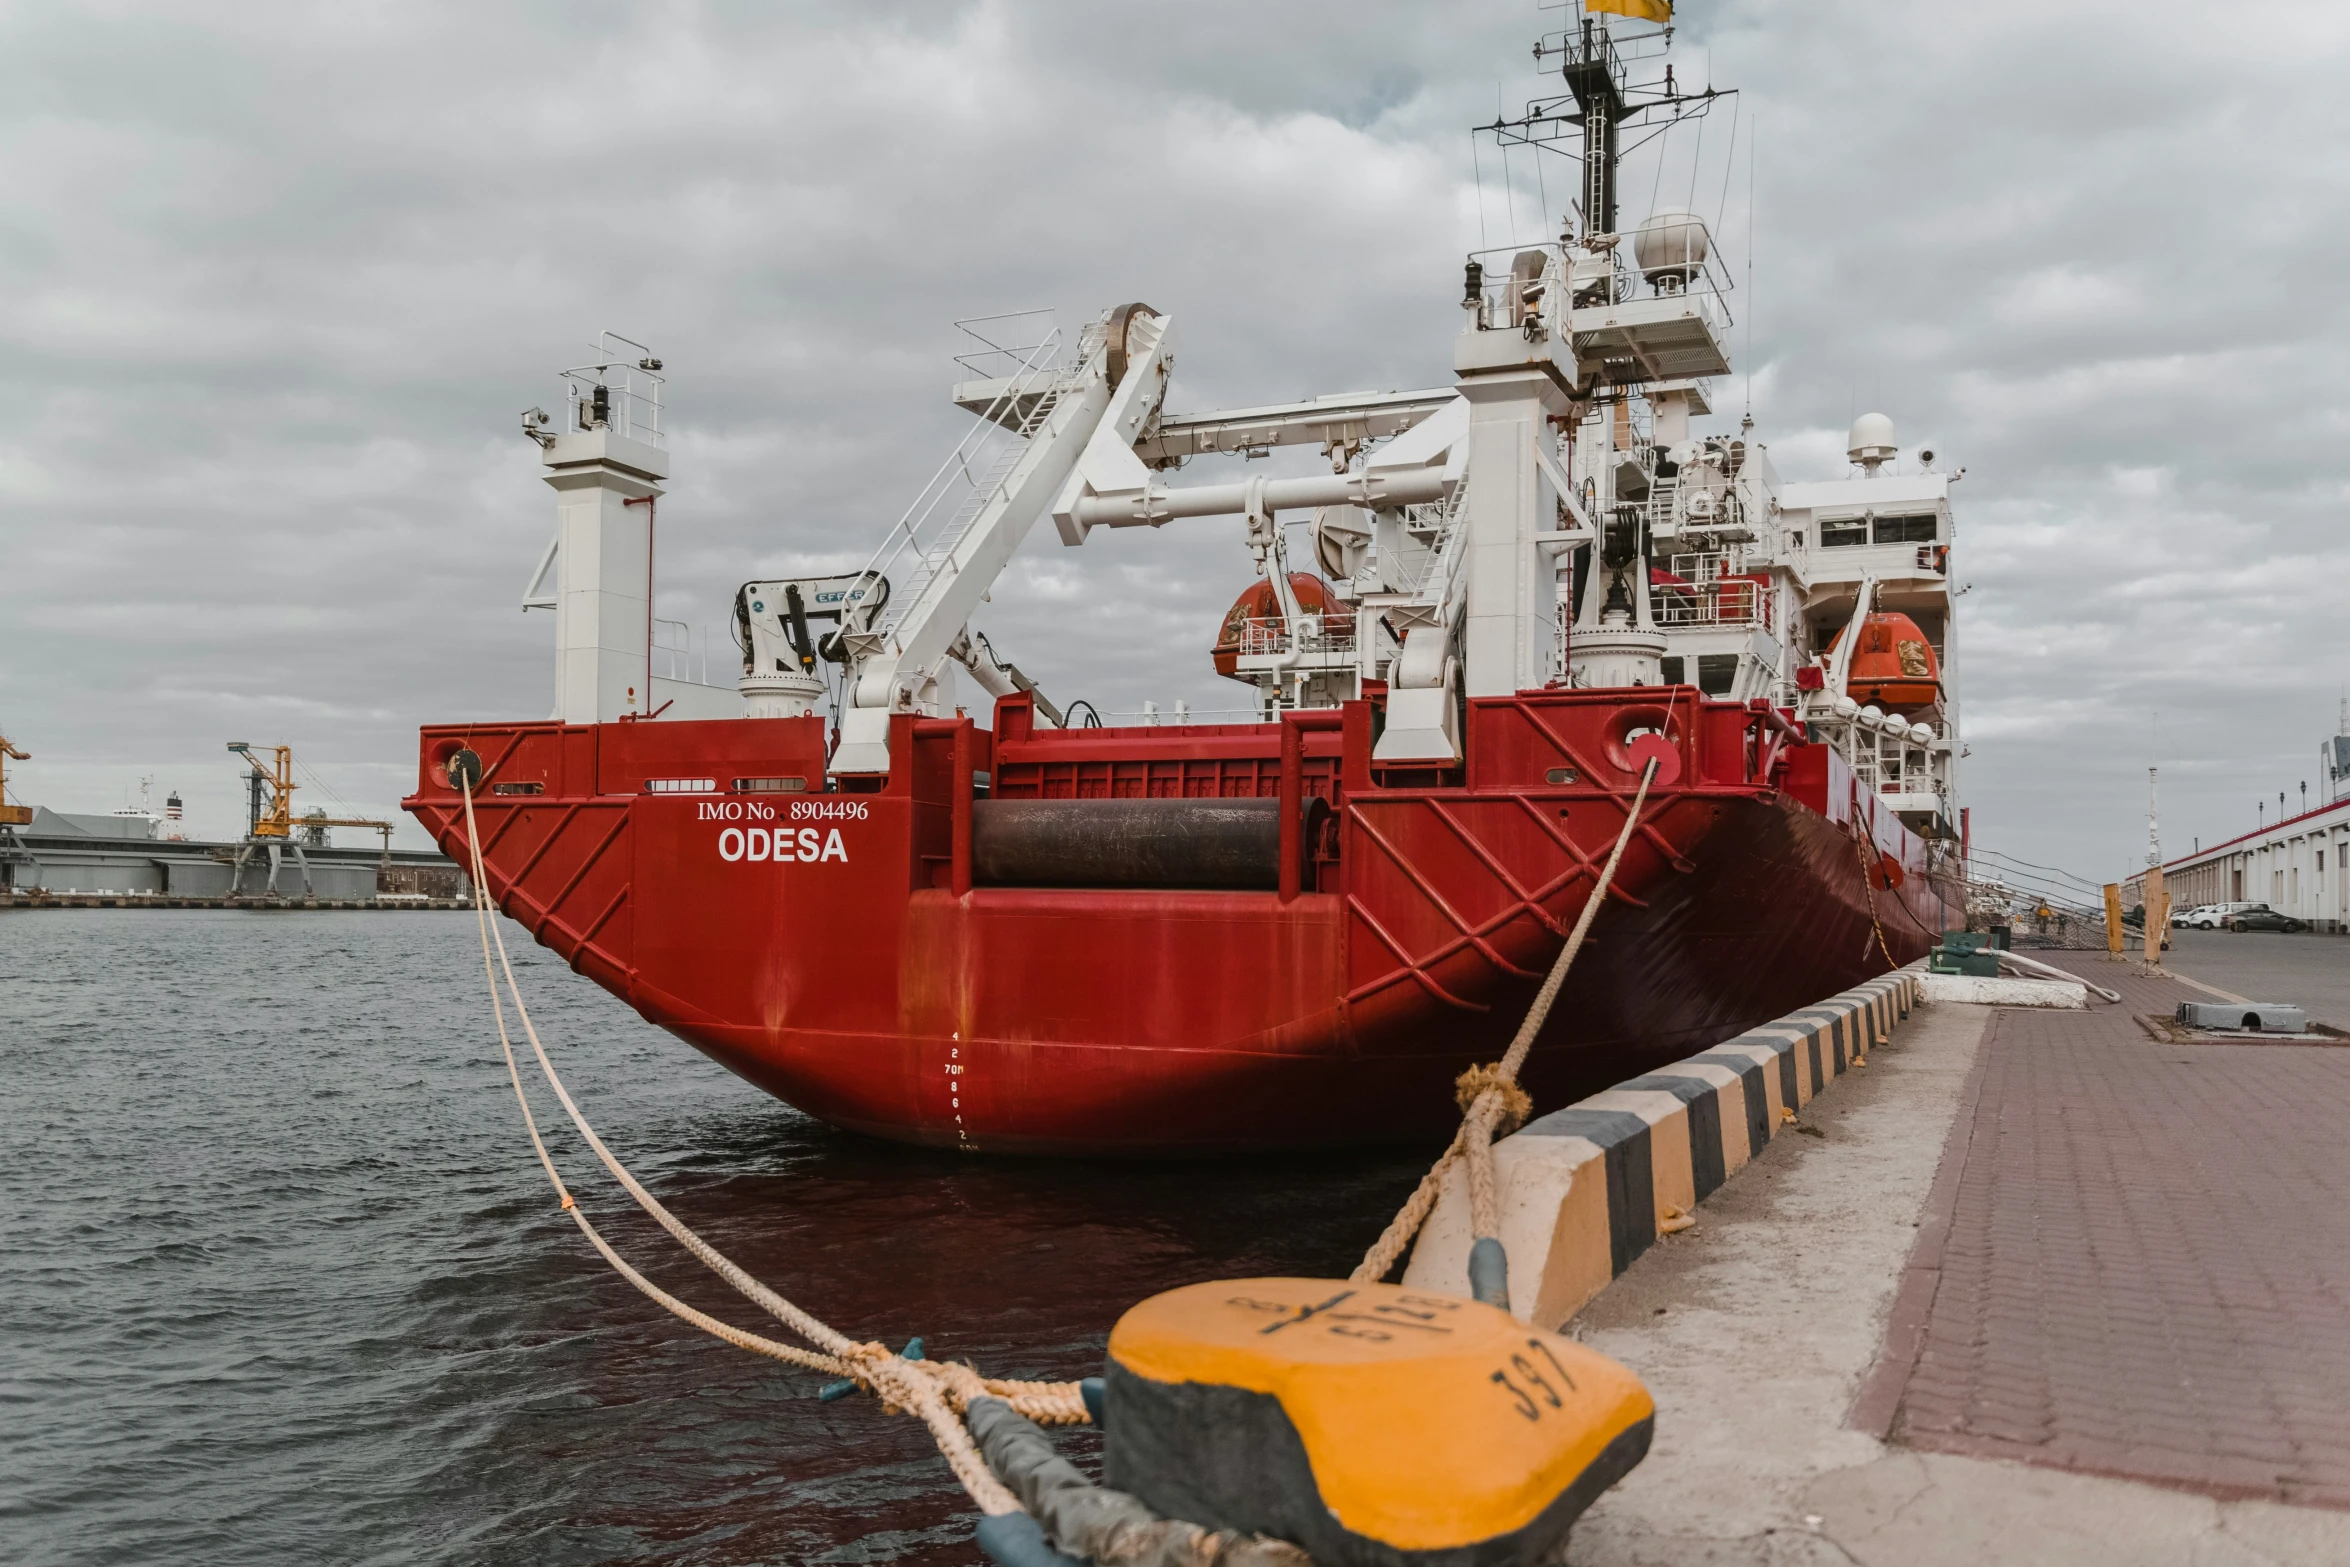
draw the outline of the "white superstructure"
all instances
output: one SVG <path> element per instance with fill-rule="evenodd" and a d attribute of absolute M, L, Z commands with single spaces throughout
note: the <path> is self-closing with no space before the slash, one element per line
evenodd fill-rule
<path fill-rule="evenodd" d="M 743 700 L 734 690 L 658 675 L 655 666 L 653 598 L 658 500 L 670 467 L 662 419 L 662 362 L 642 345 L 608 331 L 600 336 L 597 361 L 562 371 L 565 411 L 560 422 L 536 407 L 522 415 L 523 431 L 540 446 L 548 484 L 557 494 L 557 526 L 523 595 L 522 608 L 554 610 L 556 651 L 555 719 L 580 725 L 627 719 L 743 717 Z"/>
<path fill-rule="evenodd" d="M 1681 91 L 1662 57 L 1670 35 L 1585 16 L 1536 51 L 1567 89 L 1484 131 L 1551 157 L 1579 145 L 1573 207 L 1554 239 L 1469 256 L 1447 384 L 1186 415 L 1165 407 L 1180 337 L 1174 317 L 1137 302 L 1103 313 L 1067 342 L 1043 311 L 958 323 L 973 341 L 952 397 L 976 422 L 854 572 L 745 583 L 734 614 L 744 667 L 736 696 L 654 680 L 648 639 L 653 511 L 668 464 L 659 432 L 659 361 L 607 334 L 602 363 L 569 373 L 567 430 L 533 426 L 561 499 L 562 527 L 530 595 L 558 609 L 559 717 L 588 723 L 635 715 L 797 717 L 830 710 L 837 775 L 889 773 L 893 718 L 952 715 L 962 675 L 995 697 L 1036 687 L 974 624 L 1001 572 L 1045 518 L 1064 547 L 1082 547 L 1094 530 L 1237 518 L 1264 591 L 1227 626 L 1232 675 L 1253 686 L 1260 716 L 1385 694 L 1375 763 L 1440 771 L 1461 764 L 1464 703 L 1549 687 L 1674 687 L 1792 712 L 1927 838 L 1956 838 L 1948 475 L 1900 463 L 1889 422 L 1874 414 L 1854 425 L 1850 477 L 1783 485 L 1747 422 L 1734 434 L 1699 431 L 1730 361 L 1732 283 L 1704 217 L 1670 200 L 1629 228 L 1617 218 L 1619 138 L 1701 119 L 1726 93 Z M 1929 701 L 1858 702 L 1855 649 L 1872 616 L 1909 616 L 1898 646 L 1931 664 Z M 1328 472 L 1188 485 L 1174 475 L 1195 457 L 1318 449 Z M 1302 600 L 1291 573 L 1319 571 L 1316 603 Z M 1039 720 L 1058 724 L 1061 710 L 1037 692 Z"/>
<path fill-rule="evenodd" d="M 1905 716 L 1875 713 L 1846 693 L 1841 664 L 1830 662 L 1819 691 L 1798 693 L 1800 710 L 1815 729 L 1836 738 L 1857 771 L 1924 837 L 1958 836 L 1957 771 L 1962 751 L 1956 693 L 1959 663 L 1951 567 L 1953 524 L 1949 490 L 1960 474 L 1937 470 L 1930 450 L 1902 471 L 1891 420 L 1872 412 L 1856 419 L 1847 442 L 1853 473 L 1840 480 L 1784 485 L 1779 494 L 1781 542 L 1798 611 L 1788 627 L 1798 659 L 1817 662 L 1856 613 L 1903 614 L 1924 634 L 1939 670 L 1941 694 L 1935 703 Z"/>

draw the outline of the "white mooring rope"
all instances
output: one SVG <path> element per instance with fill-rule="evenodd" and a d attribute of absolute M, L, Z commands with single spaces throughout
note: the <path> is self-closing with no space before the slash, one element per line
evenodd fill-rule
<path fill-rule="evenodd" d="M 970 1365 L 903 1359 L 878 1342 L 855 1342 L 756 1279 L 692 1230 L 647 1191 L 590 1126 L 550 1061 L 522 998 L 500 929 L 490 916 L 485 862 L 473 805 L 472 778 L 458 769 L 484 962 L 501 1049 L 532 1146 L 564 1209 L 601 1256 L 629 1283 L 673 1315 L 738 1348 L 854 1382 L 882 1397 L 887 1411 L 911 1410 L 924 1420 L 958 1480 L 983 1513 L 996 1517 L 1025 1510 L 989 1467 L 962 1418 L 972 1399 L 993 1396 L 1038 1424 L 1076 1424 L 1091 1420 L 1078 1383 L 985 1379 Z M 1353 1282 L 1375 1282 L 1386 1274 L 1422 1226 L 1453 1163 L 1469 1160 L 1473 1233 L 1488 1238 L 1498 1229 L 1491 1137 L 1524 1121 L 1532 1104 L 1515 1080 L 1608 891 L 1641 813 L 1659 763 L 1649 760 L 1621 831 L 1568 939 L 1501 1061 L 1464 1072 L 1455 1087 L 1465 1113 L 1460 1131 L 1352 1275 Z M 521 1080 L 504 1010 L 509 998 L 541 1073 L 580 1135 L 614 1179 L 677 1241 L 737 1290 L 816 1348 L 788 1344 L 737 1328 L 666 1293 L 623 1259 L 594 1226 L 568 1189 L 548 1152 Z M 1221 1538 L 1179 1523 L 1175 1529 L 1199 1535 L 1202 1550 Z"/>
<path fill-rule="evenodd" d="M 695 1233 L 643 1187 L 588 1124 L 550 1061 L 522 999 L 499 928 L 489 917 L 486 876 L 469 778 L 460 774 L 485 968 L 502 1051 L 533 1147 L 566 1212 L 607 1262 L 635 1287 L 675 1316 L 741 1349 L 852 1380 L 883 1397 L 887 1410 L 911 1410 L 924 1420 L 956 1476 L 983 1514 L 998 1515 L 1022 1511 L 1020 1504 L 988 1468 L 960 1414 L 973 1397 L 996 1396 L 1039 1424 L 1081 1423 L 1089 1419 L 1078 1384 L 986 1379 L 969 1366 L 903 1359 L 878 1342 L 856 1343 L 757 1280 Z M 628 1264 L 599 1233 L 566 1187 L 549 1155 L 523 1088 L 499 990 L 500 973 L 539 1069 L 581 1135 L 611 1174 L 650 1216 L 707 1266 L 817 1349 L 786 1344 L 738 1329 L 669 1295 Z"/>

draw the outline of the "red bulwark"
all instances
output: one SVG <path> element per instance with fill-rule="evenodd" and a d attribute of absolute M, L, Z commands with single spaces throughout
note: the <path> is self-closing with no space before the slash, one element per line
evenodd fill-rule
<path fill-rule="evenodd" d="M 2266 1498 L 2350 1508 L 2350 1165 L 2341 1126 L 2350 1097 L 2350 1048 L 2328 1045 L 2158 1044 L 2134 1017 L 2171 1011 L 2179 989 L 2098 966 L 2092 977 L 2123 992 L 2124 1004 L 2087 1013 L 1999 1011 L 1985 1036 L 1976 1094 L 1954 1135 L 1894 1329 L 1918 1354 L 1892 1417 L 1891 1437 L 1917 1446 L 2147 1480 L 2228 1498 Z"/>
<path fill-rule="evenodd" d="M 660 1024 L 778 1097 L 844 1127 L 939 1145 L 1028 1152 L 1184 1152 L 1439 1137 L 1453 1124 L 1452 1078 L 1500 1052 L 1594 885 L 1649 759 L 1658 777 L 1592 935 L 1524 1074 L 1540 1102 L 1561 1103 L 1835 993 L 1924 952 L 1950 913 L 1917 838 L 1779 714 L 1669 689 L 1522 693 L 1468 704 L 1464 768 L 1375 769 L 1373 701 L 1246 726 L 1039 730 L 1025 696 L 999 703 L 992 732 L 968 720 L 895 719 L 887 779 L 826 779 L 820 720 L 444 726 L 424 730 L 413 813 L 462 861 L 469 856 L 447 758 L 469 746 L 487 768 L 477 798 L 491 895 L 542 942 Z M 1280 886 L 1266 892 L 972 885 L 971 806 L 982 788 L 997 798 L 1260 797 L 1286 801 Z"/>

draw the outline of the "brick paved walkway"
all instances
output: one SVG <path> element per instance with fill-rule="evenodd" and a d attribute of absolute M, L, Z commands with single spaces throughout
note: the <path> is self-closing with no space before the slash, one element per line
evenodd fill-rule
<path fill-rule="evenodd" d="M 1922 1447 L 2150 1480 L 2226 1497 L 2261 1497 L 2350 1509 L 2350 1047 L 2156 1044 L 2133 1019 L 2172 1008 L 2181 988 L 2092 963 L 2081 970 L 2124 996 L 2124 1003 L 2083 1013 L 2000 1011 L 1984 1037 L 1972 1105 L 1962 1105 L 1892 1323 L 1877 1386 L 1902 1388 L 1890 1410 L 1890 1437 Z M 1915 1355 L 1902 1386 L 1899 1358 Z"/>

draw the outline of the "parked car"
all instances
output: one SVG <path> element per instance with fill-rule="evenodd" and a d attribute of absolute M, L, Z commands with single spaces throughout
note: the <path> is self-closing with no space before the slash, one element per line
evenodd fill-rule
<path fill-rule="evenodd" d="M 2304 922 L 2277 912 L 2263 904 L 2238 910 L 2228 915 L 2227 924 L 2229 930 L 2240 933 L 2257 930 L 2276 931 L 2290 933 L 2303 931 L 2307 928 Z"/>
<path fill-rule="evenodd" d="M 2226 921 L 2229 906 L 2222 904 L 2208 904 L 2194 907 L 2174 916 L 2173 922 L 2175 926 L 2210 930 L 2220 928 Z"/>

